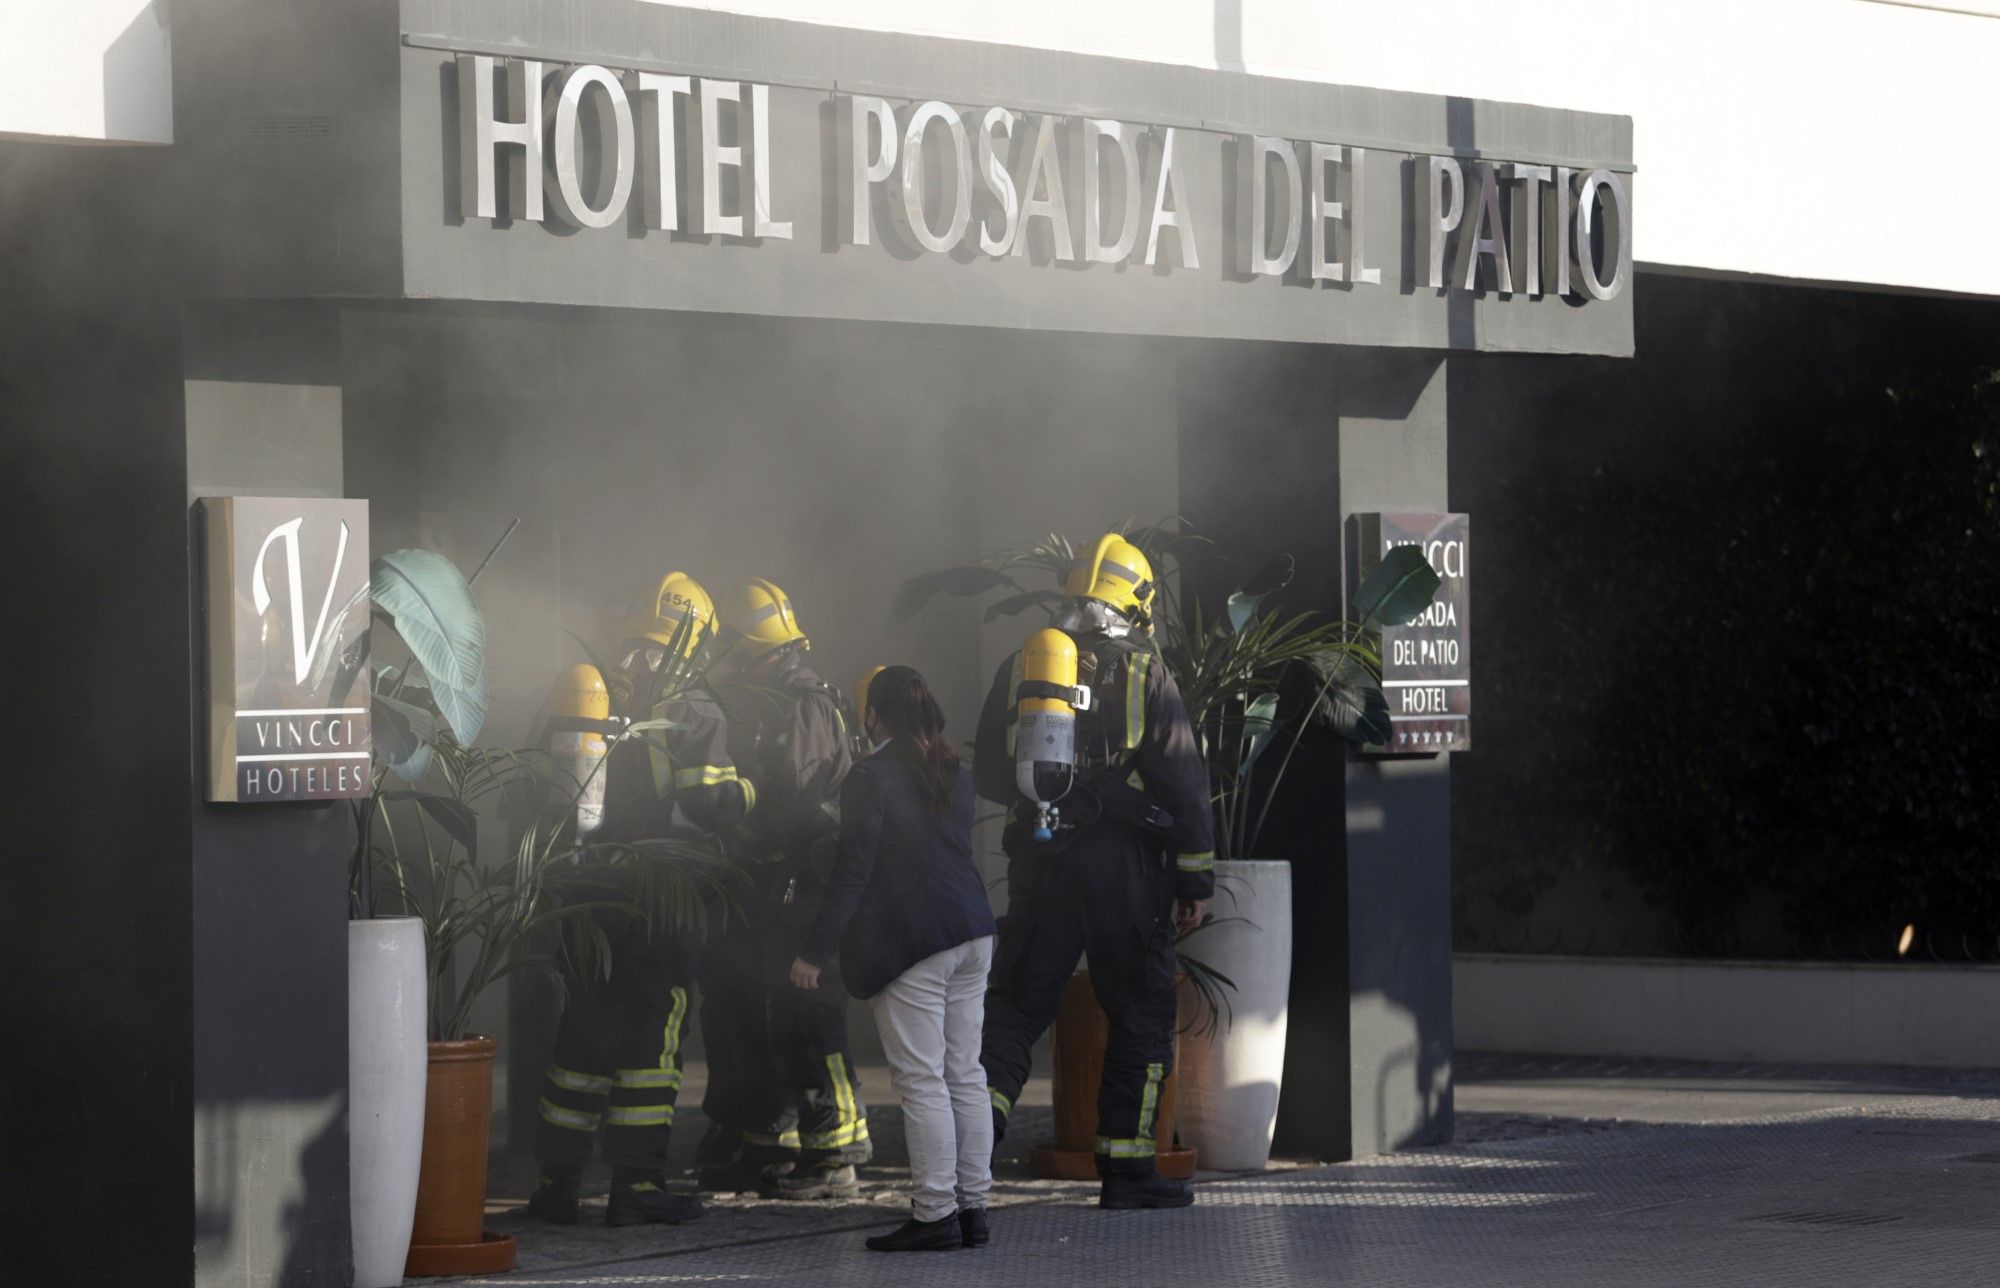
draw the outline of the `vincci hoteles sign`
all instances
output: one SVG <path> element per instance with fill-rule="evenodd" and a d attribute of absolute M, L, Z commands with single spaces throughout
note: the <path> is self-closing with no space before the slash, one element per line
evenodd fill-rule
<path fill-rule="evenodd" d="M 239 802 L 318 800 L 364 796 L 370 778 L 368 505 L 363 500 L 225 497 L 200 500 L 207 618 L 208 800 Z"/>
<path fill-rule="evenodd" d="M 1237 281 L 1278 278 L 1327 288 L 1330 301 L 1359 292 L 1472 292 L 1524 299 L 1614 300 L 1629 287 L 1633 259 L 1627 177 L 1614 168 L 1387 150 L 1337 138 L 1305 139 L 1255 133 L 832 91 L 822 94 L 809 123 L 799 106 L 776 110 L 772 84 L 460 52 L 455 70 L 457 183 L 455 220 L 502 227 L 525 221 L 571 234 L 765 246 L 793 243 L 802 216 L 810 216 L 807 236 L 827 250 L 869 246 L 892 256 L 1021 261 L 1043 267 L 1129 266 L 1167 275 L 1205 273 Z"/>

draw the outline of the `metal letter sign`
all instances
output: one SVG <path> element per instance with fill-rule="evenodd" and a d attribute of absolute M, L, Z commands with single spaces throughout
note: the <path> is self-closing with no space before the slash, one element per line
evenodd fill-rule
<path fill-rule="evenodd" d="M 1355 515 L 1353 536 L 1359 576 L 1364 579 L 1389 549 L 1411 545 L 1421 548 L 1442 582 L 1429 609 L 1409 622 L 1385 625 L 1382 630 L 1383 685 L 1393 729 L 1390 744 L 1367 748 L 1377 753 L 1416 754 L 1470 750 L 1469 519 L 1466 514 L 1366 513 Z"/>
<path fill-rule="evenodd" d="M 207 626 L 208 800 L 247 802 L 317 800 L 364 796 L 368 790 L 372 749 L 368 697 L 369 555 L 367 502 L 355 500 L 232 497 L 201 499 Z"/>

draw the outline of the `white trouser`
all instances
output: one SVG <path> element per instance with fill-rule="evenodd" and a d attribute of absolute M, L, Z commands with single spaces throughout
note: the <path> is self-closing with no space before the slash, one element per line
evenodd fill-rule
<path fill-rule="evenodd" d="M 903 1106 L 907 1148 L 914 1185 L 913 1216 L 920 1221 L 938 1221 L 960 1210 L 984 1208 L 991 1182 L 992 1110 L 980 1061 L 985 992 L 994 950 L 994 937 L 986 936 L 929 957 L 911 967 L 869 1000 L 891 1072 L 891 1083 Z"/>

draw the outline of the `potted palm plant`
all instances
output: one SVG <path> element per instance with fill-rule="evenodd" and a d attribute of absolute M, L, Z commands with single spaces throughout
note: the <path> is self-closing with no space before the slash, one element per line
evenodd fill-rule
<path fill-rule="evenodd" d="M 1178 601 L 1179 555 L 1201 538 L 1160 525 L 1125 532 L 1155 562 L 1162 603 L 1156 614 L 1159 652 L 1175 678 L 1209 768 L 1217 845 L 1217 903 L 1221 910 L 1181 938 L 1181 965 L 1190 985 L 1178 1089 L 1181 1138 L 1196 1148 L 1205 1166 L 1229 1170 L 1261 1168 L 1268 1160 L 1283 1070 L 1292 924 L 1290 864 L 1258 856 L 1263 827 L 1307 728 L 1316 723 L 1364 746 L 1388 740 L 1388 707 L 1380 683 L 1379 625 L 1406 619 L 1428 606 L 1440 582 L 1415 549 L 1392 551 L 1355 594 L 1353 620 L 1305 611 L 1267 612 L 1266 601 L 1291 583 L 1295 563 L 1282 554 L 1244 581 L 1217 609 Z M 1054 533 L 1034 546 L 1000 552 L 975 565 L 941 570 L 908 580 L 898 593 L 891 621 L 911 616 L 937 595 L 1000 595 L 986 608 L 987 621 L 1060 602 L 1060 591 L 1037 582 L 1060 583 L 1075 559 L 1070 540 Z"/>
<path fill-rule="evenodd" d="M 477 738 L 486 712 L 484 625 L 467 581 L 448 560 L 429 550 L 395 550 L 372 560 L 369 590 L 375 626 L 403 644 L 407 661 L 375 671 L 370 689 L 375 744 L 369 796 L 354 802 L 356 843 L 350 871 L 349 989 L 350 1195 L 356 1288 L 385 1288 L 402 1282 L 415 1216 L 429 1076 L 427 1040 L 431 1008 L 424 923 L 414 915 L 378 915 L 371 882 L 376 829 L 391 827 L 391 802 L 409 794 L 430 768 L 440 720 L 448 716 L 463 739 Z"/>

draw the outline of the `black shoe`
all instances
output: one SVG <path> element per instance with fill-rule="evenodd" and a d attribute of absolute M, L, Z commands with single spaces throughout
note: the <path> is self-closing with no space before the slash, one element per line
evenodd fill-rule
<path fill-rule="evenodd" d="M 716 1193 L 743 1193 L 758 1192 L 765 1184 L 790 1173 L 795 1167 L 791 1162 L 765 1163 L 749 1158 L 739 1158 L 735 1162 L 722 1166 L 703 1167 L 698 1174 L 698 1186 L 701 1191 Z"/>
<path fill-rule="evenodd" d="M 1194 1204 L 1194 1192 L 1191 1181 L 1169 1178 L 1155 1172 L 1140 1176 L 1108 1175 L 1101 1179 L 1100 1208 L 1118 1210 L 1183 1208 Z"/>
<path fill-rule="evenodd" d="M 794 1171 L 790 1174 L 769 1178 L 758 1187 L 759 1194 L 767 1198 L 798 1201 L 853 1198 L 859 1195 L 858 1179 L 852 1165 L 817 1167 Z"/>
<path fill-rule="evenodd" d="M 578 1222 L 580 1175 L 556 1171 L 544 1171 L 539 1175 L 537 1187 L 528 1201 L 526 1209 L 530 1215 L 555 1224 L 574 1225 Z"/>
<path fill-rule="evenodd" d="M 910 1219 L 891 1233 L 866 1238 L 867 1249 L 879 1251 L 931 1250 L 954 1250 L 961 1246 L 961 1235 L 958 1219 L 949 1216 L 935 1221 L 925 1222 Z"/>
<path fill-rule="evenodd" d="M 961 1210 L 958 1214 L 958 1220 L 962 1247 L 973 1248 L 986 1246 L 991 1239 L 986 1210 L 982 1208 Z"/>
<path fill-rule="evenodd" d="M 699 1219 L 704 1213 L 698 1196 L 669 1191 L 658 1182 L 648 1180 L 614 1186 L 607 1206 L 605 1222 L 609 1228 L 643 1224 L 662 1224 L 677 1225 Z"/>

